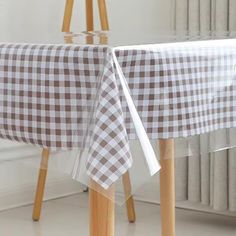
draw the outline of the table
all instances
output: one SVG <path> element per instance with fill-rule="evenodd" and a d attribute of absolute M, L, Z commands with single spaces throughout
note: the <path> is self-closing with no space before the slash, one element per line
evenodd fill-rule
<path fill-rule="evenodd" d="M 175 43 L 162 43 L 154 36 L 151 41 L 156 44 L 136 46 L 133 40 L 130 46 L 73 45 L 65 45 L 54 41 L 50 43 L 46 40 L 39 44 L 38 39 L 30 42 L 22 41 L 10 41 L 0 44 L 0 81 L 1 85 L 0 108 L 1 112 L 0 123 L 0 137 L 37 145 L 49 150 L 67 149 L 76 146 L 82 148 L 89 147 L 86 170 L 91 179 L 90 185 L 90 236 L 114 236 L 114 182 L 127 172 L 132 165 L 132 159 L 127 140 L 139 137 L 152 175 L 159 171 L 159 166 L 149 142 L 147 135 L 152 139 L 159 139 L 162 171 L 160 172 L 161 188 L 162 236 L 171 236 L 175 235 L 175 228 L 174 165 L 174 138 L 191 136 L 236 126 L 236 114 L 235 110 L 236 96 L 235 85 L 236 39 Z M 74 42 L 80 35 L 66 35 L 67 42 Z M 102 32 L 98 37 L 102 42 L 105 36 Z M 143 127 L 137 115 L 135 106 L 143 123 Z M 128 45 L 126 42 L 118 45 Z M 91 33 L 86 37 L 93 37 Z"/>

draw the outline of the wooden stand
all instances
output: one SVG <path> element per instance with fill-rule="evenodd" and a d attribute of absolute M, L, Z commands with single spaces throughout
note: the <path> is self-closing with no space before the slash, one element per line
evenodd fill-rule
<path fill-rule="evenodd" d="M 70 32 L 70 30 L 72 15 L 73 10 L 74 0 L 66 0 L 65 10 L 64 14 L 64 18 L 62 28 L 62 32 Z M 105 0 L 96 0 L 98 1 L 98 5 L 100 17 L 101 29 L 105 31 L 107 31 L 109 30 L 109 26 L 107 12 Z M 86 2 L 86 19 L 87 31 L 93 31 L 94 29 L 93 10 L 93 0 L 85 0 Z"/>
<path fill-rule="evenodd" d="M 66 0 L 65 10 L 64 14 L 64 18 L 62 28 L 62 32 L 69 32 L 70 30 L 71 21 L 73 8 L 74 2 L 74 0 Z"/>
<path fill-rule="evenodd" d="M 162 167 L 160 174 L 161 202 L 162 236 L 175 236 L 175 188 L 174 165 L 174 140 L 170 139 L 170 140 L 159 140 L 160 148 L 161 165 Z M 90 236 L 114 236 L 114 204 L 113 200 L 114 196 L 114 189 L 108 189 L 106 195 L 109 194 L 110 198 L 107 198 L 102 194 L 92 189 L 90 191 Z M 43 148 L 41 164 L 35 200 L 33 214 L 33 220 L 37 222 L 40 218 L 41 209 L 44 191 L 46 179 L 49 156 L 49 150 Z M 126 196 L 131 196 L 126 203 L 129 222 L 135 222 L 135 212 L 133 199 L 131 195 L 131 185 L 128 171 L 123 177 L 124 188 Z M 92 183 L 93 188 L 97 183 Z"/>
<path fill-rule="evenodd" d="M 39 221 L 40 219 L 42 205 L 45 187 L 48 168 L 48 164 L 50 151 L 47 149 L 43 149 L 41 163 L 39 173 L 38 181 L 35 198 L 33 211 L 32 218 L 35 221 Z M 127 213 L 128 219 L 130 223 L 134 223 L 135 221 L 135 213 L 134 202 L 133 198 L 131 194 L 131 187 L 129 174 L 130 173 L 126 172 L 123 177 L 124 192 L 125 194 L 126 199 L 128 199 L 126 204 L 127 208 Z M 100 187 L 95 183 L 94 182 L 91 186 L 95 187 L 92 189 L 90 189 L 92 193 L 93 196 L 100 196 L 101 194 L 101 197 L 97 197 L 92 201 L 96 201 L 97 198 L 99 202 L 100 202 L 101 199 L 102 202 L 106 202 L 104 196 L 110 196 L 109 199 L 114 199 L 114 195 L 113 197 L 114 192 L 109 190 L 108 189 L 108 193 Z M 106 201 L 108 202 L 110 206 L 114 204 L 114 202 L 112 201 Z M 93 207 L 90 207 L 90 212 L 94 211 Z M 99 193 L 104 192 L 104 195 Z M 98 191 L 92 190 L 96 189 L 100 191 Z M 99 205 L 100 203 L 96 203 Z"/>
<path fill-rule="evenodd" d="M 134 203 L 131 191 L 131 184 L 130 179 L 129 172 L 126 172 L 123 176 L 122 181 L 123 179 L 124 193 L 125 191 L 126 205 L 128 219 L 130 223 L 134 223 L 136 220 L 135 210 Z"/>
<path fill-rule="evenodd" d="M 91 180 L 90 184 L 89 197 L 90 219 L 90 236 L 114 236 L 115 234 L 114 225 L 115 227 L 115 216 L 114 195 L 114 186 L 110 187 L 110 189 L 106 190 L 101 189 L 101 188 L 98 184 Z M 105 196 L 103 194 L 104 192 Z"/>
<path fill-rule="evenodd" d="M 39 172 L 38 182 L 35 199 L 33 213 L 32 217 L 34 221 L 38 221 L 40 217 L 42 204 L 44 192 L 46 180 L 47 174 L 48 165 L 49 155 L 49 150 L 45 149 L 43 149 L 42 153 L 41 166 Z"/>
<path fill-rule="evenodd" d="M 161 166 L 162 168 L 160 172 L 160 190 L 161 210 L 161 218 L 162 232 L 162 236 L 174 236 L 175 234 L 175 180 L 174 157 L 174 142 L 173 138 L 168 140 L 159 140 L 160 150 Z"/>
<path fill-rule="evenodd" d="M 93 31 L 94 29 L 93 8 L 93 0 L 86 0 L 86 19 L 87 31 Z"/>

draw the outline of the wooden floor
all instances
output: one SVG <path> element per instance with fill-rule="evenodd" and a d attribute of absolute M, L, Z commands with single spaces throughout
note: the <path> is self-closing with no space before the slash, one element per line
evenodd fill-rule
<path fill-rule="evenodd" d="M 40 222 L 32 222 L 31 216 L 32 206 L 21 207 L 6 211 L 0 212 L 0 235 L 21 236 L 50 236 L 54 235 L 61 236 L 88 236 L 88 197 L 86 193 L 73 196 L 45 202 L 42 214 L 42 218 Z M 176 236 L 223 236 L 236 236 L 236 218 L 215 215 L 189 211 L 177 209 L 176 219 L 177 221 Z M 116 236 L 160 236 L 160 213 L 159 206 L 140 202 L 136 202 L 137 216 L 137 222 L 134 224 L 129 224 L 126 218 L 126 211 L 125 207 L 117 207 L 116 222 Z"/>

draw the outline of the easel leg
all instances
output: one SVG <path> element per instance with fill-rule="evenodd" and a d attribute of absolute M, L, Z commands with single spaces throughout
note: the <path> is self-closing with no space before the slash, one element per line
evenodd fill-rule
<path fill-rule="evenodd" d="M 70 32 L 70 29 L 72 14 L 74 2 L 74 0 L 66 0 L 65 10 L 64 14 L 64 18 L 62 28 L 62 32 Z"/>
<path fill-rule="evenodd" d="M 107 31 L 109 30 L 109 26 L 107 12 L 105 0 L 98 0 L 98 4 L 100 17 L 101 27 L 103 31 Z"/>
<path fill-rule="evenodd" d="M 41 165 L 39 173 L 37 189 L 36 188 L 36 193 L 34 205 L 33 213 L 32 217 L 34 221 L 39 221 L 40 217 L 41 210 L 43 198 L 45 186 L 47 173 L 48 164 L 49 154 L 49 150 L 47 149 L 43 149 L 42 154 Z"/>
<path fill-rule="evenodd" d="M 94 26 L 93 11 L 93 0 L 86 0 L 86 25 L 87 31 L 92 31 L 94 30 Z M 90 37 L 90 35 L 86 37 L 86 40 L 87 44 L 93 44 L 94 42 L 93 36 L 91 35 Z"/>
<path fill-rule="evenodd" d="M 93 0 L 86 0 L 86 19 L 87 31 L 92 31 L 94 30 L 94 26 L 93 11 Z"/>
<path fill-rule="evenodd" d="M 175 234 L 175 181 L 174 158 L 174 141 L 173 139 L 169 139 L 167 140 L 159 140 L 160 150 L 161 166 L 162 168 L 160 172 L 160 186 L 161 208 L 161 216 L 162 232 L 162 236 L 174 236 Z"/>
<path fill-rule="evenodd" d="M 123 182 L 124 189 L 125 195 L 127 201 L 126 202 L 127 213 L 128 219 L 130 223 L 134 223 L 136 220 L 135 209 L 133 197 L 131 191 L 131 185 L 129 173 L 130 172 L 126 172 L 123 176 L 122 178 Z"/>
<path fill-rule="evenodd" d="M 91 181 L 91 185 L 89 191 L 89 199 L 90 221 L 90 236 L 113 236 L 115 235 L 114 228 L 114 224 L 115 224 L 114 220 L 115 216 L 114 217 L 115 212 L 114 203 L 114 187 L 109 188 L 111 189 L 105 190 L 101 190 L 110 198 L 106 198 L 100 191 L 96 191 L 93 189 L 97 189 L 102 188 L 95 183 L 96 182 Z"/>

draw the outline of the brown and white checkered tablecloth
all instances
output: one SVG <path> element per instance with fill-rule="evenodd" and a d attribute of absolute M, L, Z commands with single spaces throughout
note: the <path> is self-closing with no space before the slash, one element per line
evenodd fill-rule
<path fill-rule="evenodd" d="M 93 179 L 106 188 L 114 182 L 132 166 L 132 159 L 129 148 L 128 139 L 136 139 L 136 134 L 122 86 L 117 66 L 114 62 L 113 51 L 127 81 L 131 96 L 140 116 L 148 135 L 151 139 L 185 137 L 208 132 L 223 128 L 236 127 L 236 40 L 221 40 L 217 41 L 161 44 L 155 45 L 111 48 L 107 46 L 8 44 L 0 44 L 0 137 L 41 146 L 53 150 L 90 147 L 87 162 L 87 172 Z"/>

